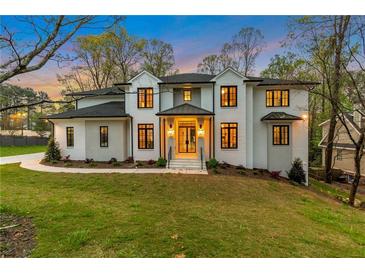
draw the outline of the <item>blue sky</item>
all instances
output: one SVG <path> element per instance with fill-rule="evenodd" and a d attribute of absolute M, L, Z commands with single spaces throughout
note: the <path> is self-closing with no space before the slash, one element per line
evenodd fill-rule
<path fill-rule="evenodd" d="M 142 38 L 156 38 L 172 44 L 175 54 L 176 68 L 183 72 L 195 72 L 197 65 L 204 56 L 211 54 L 218 53 L 224 42 L 226 42 L 243 27 L 254 27 L 260 29 L 263 33 L 265 37 L 266 47 L 258 58 L 256 64 L 256 69 L 255 74 L 258 75 L 261 70 L 265 68 L 273 55 L 285 52 L 280 46 L 280 43 L 285 37 L 287 33 L 287 24 L 289 17 L 285 16 L 127 16 L 123 24 L 127 29 L 129 33 Z M 37 90 L 43 90 L 47 92 L 52 96 L 57 96 L 62 88 L 57 82 L 56 73 L 61 74 L 67 70 L 67 67 L 61 69 L 54 63 L 51 62 L 42 69 L 25 75 L 16 77 L 12 82 L 25 87 L 31 87 Z M 12 17 L 7 16 L 2 18 L 2 23 L 17 31 L 25 31 L 19 23 Z M 99 33 L 101 29 L 83 29 L 77 34 L 82 35 Z M 70 44 L 65 46 L 60 50 L 65 50 L 70 47 Z"/>

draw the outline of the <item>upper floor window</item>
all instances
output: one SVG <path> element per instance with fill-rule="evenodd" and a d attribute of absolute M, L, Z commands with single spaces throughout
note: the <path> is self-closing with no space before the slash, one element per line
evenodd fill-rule
<path fill-rule="evenodd" d="M 73 147 L 74 145 L 74 127 L 66 127 L 66 133 L 67 147 Z"/>
<path fill-rule="evenodd" d="M 108 147 L 108 126 L 100 126 L 100 147 Z"/>
<path fill-rule="evenodd" d="M 237 139 L 238 135 L 237 134 L 238 128 L 238 124 L 236 123 L 222 123 L 221 126 L 221 148 L 228 149 L 232 149 L 237 148 Z"/>
<path fill-rule="evenodd" d="M 273 145 L 289 145 L 289 126 L 287 125 L 274 125 L 273 128 Z"/>
<path fill-rule="evenodd" d="M 237 105 L 237 86 L 221 86 L 221 107 L 236 107 Z"/>
<path fill-rule="evenodd" d="M 190 89 L 184 89 L 183 92 L 183 97 L 184 101 L 191 101 L 192 99 L 192 90 Z"/>
<path fill-rule="evenodd" d="M 266 93 L 266 106 L 269 107 L 285 107 L 289 106 L 289 90 L 267 90 Z"/>
<path fill-rule="evenodd" d="M 141 149 L 153 149 L 154 147 L 154 125 L 152 124 L 138 124 L 138 148 Z"/>
<path fill-rule="evenodd" d="M 138 88 L 138 95 L 137 100 L 138 108 L 153 108 L 153 88 Z"/>

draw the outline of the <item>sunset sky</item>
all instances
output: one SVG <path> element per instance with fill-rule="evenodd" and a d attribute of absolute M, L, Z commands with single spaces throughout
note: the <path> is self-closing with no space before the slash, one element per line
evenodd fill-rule
<path fill-rule="evenodd" d="M 196 72 L 197 64 L 201 61 L 204 56 L 211 54 L 218 53 L 224 42 L 228 42 L 242 27 L 254 27 L 260 29 L 263 33 L 265 37 L 266 47 L 257 59 L 255 75 L 258 75 L 261 70 L 266 67 L 272 56 L 285 52 L 280 46 L 280 42 L 286 37 L 288 16 L 128 16 L 123 23 L 122 23 L 130 34 L 146 39 L 155 38 L 159 39 L 171 44 L 174 48 L 176 67 L 181 72 Z M 64 74 L 72 64 L 64 64 L 64 67 L 59 68 L 55 62 L 50 62 L 45 66 L 37 71 L 15 77 L 9 82 L 24 87 L 30 87 L 38 91 L 47 91 L 51 97 L 58 97 L 62 87 L 58 84 L 56 74 Z M 22 32 L 21 26 L 13 17 L 7 16 L 1 18 L 2 22 L 7 25 L 11 29 Z M 83 29 L 77 34 L 81 35 L 101 33 L 101 30 L 97 30 Z M 70 42 L 61 48 L 62 51 L 70 50 L 72 46 Z"/>

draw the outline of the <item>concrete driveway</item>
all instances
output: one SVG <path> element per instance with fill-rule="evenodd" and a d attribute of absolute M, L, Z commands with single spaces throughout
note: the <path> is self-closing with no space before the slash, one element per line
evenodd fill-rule
<path fill-rule="evenodd" d="M 41 160 L 44 156 L 44 152 L 40 152 L 42 153 L 36 153 L 19 155 L 4 157 L 0 157 L 0 165 L 6 164 L 17 163 L 25 161 L 34 160 Z"/>

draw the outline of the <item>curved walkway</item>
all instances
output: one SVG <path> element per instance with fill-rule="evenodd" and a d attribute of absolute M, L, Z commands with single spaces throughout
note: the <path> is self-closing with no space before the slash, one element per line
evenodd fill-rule
<path fill-rule="evenodd" d="M 36 171 L 44 172 L 61 173 L 124 173 L 129 174 L 133 173 L 138 174 L 156 174 L 163 173 L 186 174 L 195 174 L 206 175 L 208 174 L 206 170 L 202 171 L 201 170 L 183 169 L 150 168 L 146 169 L 141 168 L 129 169 L 115 168 L 111 169 L 91 168 L 73 168 L 57 167 L 47 166 L 39 163 L 45 153 L 37 153 L 33 154 L 20 155 L 7 157 L 0 157 L 0 164 L 8 164 L 21 162 L 20 167 L 31 170 Z"/>
<path fill-rule="evenodd" d="M 207 171 L 182 169 L 177 169 L 155 168 L 151 168 L 145 169 L 141 168 L 129 169 L 119 169 L 115 168 L 111 169 L 93 168 L 73 168 L 57 167 L 47 166 L 39 163 L 39 160 L 31 160 L 27 161 L 23 161 L 20 166 L 23 168 L 32 170 L 37 171 L 45 172 L 77 173 L 126 173 L 131 174 L 129 173 L 152 174 L 150 173 L 156 174 L 160 173 L 191 174 L 208 174 Z"/>

